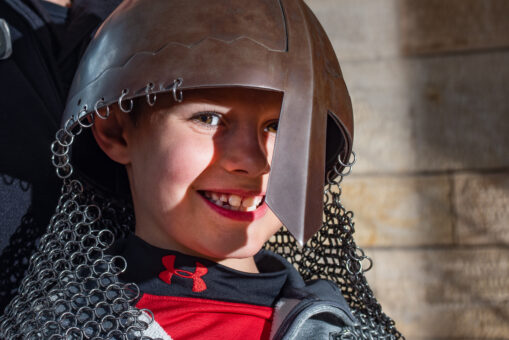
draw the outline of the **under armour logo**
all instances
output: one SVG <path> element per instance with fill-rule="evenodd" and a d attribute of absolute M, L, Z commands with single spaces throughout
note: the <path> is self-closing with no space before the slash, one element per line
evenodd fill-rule
<path fill-rule="evenodd" d="M 167 270 L 164 271 L 159 274 L 159 278 L 170 285 L 173 274 L 183 278 L 188 278 L 193 280 L 192 292 L 200 292 L 208 289 L 204 281 L 201 277 L 205 275 L 209 270 L 202 264 L 196 261 L 196 268 L 194 273 L 186 270 L 176 269 L 174 267 L 176 255 L 170 255 L 162 257 L 162 263 Z"/>

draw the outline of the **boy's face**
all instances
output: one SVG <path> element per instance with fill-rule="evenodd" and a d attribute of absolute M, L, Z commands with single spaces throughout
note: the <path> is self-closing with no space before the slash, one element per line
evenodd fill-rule
<path fill-rule="evenodd" d="M 124 134 L 129 161 L 126 165 L 130 182 L 136 217 L 136 234 L 151 244 L 213 259 L 246 258 L 254 255 L 268 238 L 280 228 L 281 223 L 264 202 L 283 94 L 277 92 L 239 88 L 187 91 L 181 104 L 169 105 L 170 101 L 159 94 L 156 106 L 150 109 L 144 104 L 144 111 L 135 124 L 128 124 Z"/>

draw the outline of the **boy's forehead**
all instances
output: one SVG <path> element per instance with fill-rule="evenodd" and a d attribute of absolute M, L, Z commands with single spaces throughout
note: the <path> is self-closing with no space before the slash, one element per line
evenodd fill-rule
<path fill-rule="evenodd" d="M 242 87 L 226 87 L 222 88 L 208 88 L 189 90 L 184 92 L 185 97 L 184 100 L 208 102 L 215 104 L 219 104 L 225 101 L 241 101 L 259 103 L 260 100 L 270 102 L 276 101 L 281 101 L 283 96 L 282 92 L 265 89 Z"/>
<path fill-rule="evenodd" d="M 235 106 L 244 106 L 257 107 L 261 109 L 272 108 L 280 110 L 283 98 L 283 92 L 264 89 L 259 89 L 243 87 L 229 87 L 225 88 L 206 88 L 185 90 L 183 93 L 183 99 L 182 103 L 177 103 L 169 96 L 164 96 L 160 101 L 159 97 L 154 107 L 147 105 L 143 99 L 139 99 L 143 107 L 143 112 L 151 112 L 184 106 L 188 106 L 191 104 L 208 104 L 213 106 L 222 107 L 226 109 Z"/>

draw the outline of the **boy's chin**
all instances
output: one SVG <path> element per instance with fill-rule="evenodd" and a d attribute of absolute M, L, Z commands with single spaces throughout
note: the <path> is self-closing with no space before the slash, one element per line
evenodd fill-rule
<path fill-rule="evenodd" d="M 257 273 L 258 270 L 253 257 L 259 252 L 262 247 L 264 242 L 252 242 L 244 245 L 228 253 L 225 253 L 220 251 L 216 252 L 212 257 L 208 257 L 213 261 L 225 266 L 242 272 Z"/>
<path fill-rule="evenodd" d="M 264 242 L 260 244 L 258 243 L 254 245 L 247 245 L 241 248 L 240 248 L 233 252 L 229 254 L 227 254 L 227 258 L 236 258 L 234 259 L 250 258 L 257 254 L 263 246 Z"/>
<path fill-rule="evenodd" d="M 240 244 L 235 247 L 234 245 L 230 244 L 223 247 L 218 247 L 215 249 L 210 249 L 206 254 L 202 254 L 207 257 L 215 259 L 218 261 L 225 259 L 237 259 L 250 258 L 257 254 L 263 246 L 264 242 L 250 242 L 246 243 Z"/>
<path fill-rule="evenodd" d="M 201 253 L 203 257 L 213 259 L 217 262 L 227 259 L 240 259 L 251 258 L 259 252 L 267 240 L 263 237 L 255 238 L 246 238 L 234 240 L 231 239 L 218 242 L 203 244 L 203 249 L 194 249 L 199 253 Z"/>

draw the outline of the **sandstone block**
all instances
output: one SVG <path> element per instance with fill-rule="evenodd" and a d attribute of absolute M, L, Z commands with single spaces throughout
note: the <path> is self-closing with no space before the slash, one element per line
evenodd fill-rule
<path fill-rule="evenodd" d="M 397 326 L 408 339 L 506 339 L 509 332 L 509 252 L 507 248 L 498 247 L 482 249 L 437 249 L 387 250 L 375 249 L 368 251 L 375 263 L 372 271 L 368 273 L 368 280 L 371 284 L 386 313 L 395 319 Z"/>
<path fill-rule="evenodd" d="M 509 87 L 509 67 L 499 67 L 509 64 L 509 52 L 401 60 L 384 60 L 365 62 L 345 62 L 342 66 L 353 101 L 356 128 L 354 146 L 359 158 L 353 173 L 370 173 L 432 171 L 509 167 L 509 103 L 504 89 Z"/>
<path fill-rule="evenodd" d="M 413 55 L 498 48 L 509 46 L 509 19 L 509 2 L 505 0 L 486 0 L 482 1 L 476 0 L 429 0 L 425 1 L 417 0 L 400 1 L 400 24 L 402 49 L 408 54 Z"/>
<path fill-rule="evenodd" d="M 353 60 L 370 60 L 395 56 L 400 54 L 400 46 L 398 35 L 398 11 L 397 0 L 373 1 L 343 0 L 306 0 L 306 2 L 316 15 L 324 27 L 335 49 L 340 61 Z"/>
<path fill-rule="evenodd" d="M 453 244 L 453 217 L 451 213 L 450 194 L 452 189 L 447 176 L 418 176 L 414 177 L 374 176 L 353 176 L 346 178 L 343 182 L 343 190 L 342 199 L 346 208 L 353 211 L 356 231 L 356 241 L 362 246 L 416 246 L 446 244 Z"/>
<path fill-rule="evenodd" d="M 500 174 L 478 175 L 458 175 L 454 176 L 454 200 L 457 217 L 457 233 L 459 242 L 466 244 L 485 244 L 487 243 L 498 244 L 502 243 L 509 244 L 509 173 L 498 173 Z"/>

